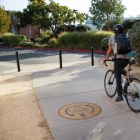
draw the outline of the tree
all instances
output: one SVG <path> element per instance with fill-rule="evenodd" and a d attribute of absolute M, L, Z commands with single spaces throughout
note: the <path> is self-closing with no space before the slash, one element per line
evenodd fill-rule
<path fill-rule="evenodd" d="M 21 25 L 19 26 L 23 27 L 26 27 L 28 24 L 33 25 L 40 25 L 42 21 L 43 17 L 48 11 L 46 11 L 45 1 L 43 0 L 30 0 L 29 2 L 29 6 L 28 4 L 27 8 L 23 9 L 23 12 L 22 13 L 18 13 L 18 17 L 20 18 L 20 23 Z"/>
<path fill-rule="evenodd" d="M 56 3 L 52 0 L 49 1 L 51 2 L 47 5 L 46 6 L 48 12 L 46 16 L 42 20 L 41 27 L 48 29 L 51 29 L 52 33 L 53 31 L 54 37 L 57 37 L 57 31 L 58 27 L 66 25 L 71 25 L 72 23 L 79 22 L 81 25 L 84 21 L 84 13 L 80 13 L 76 11 L 78 10 L 73 9 L 75 10 L 70 9 L 66 6 L 62 6 L 58 3 Z"/>
<path fill-rule="evenodd" d="M 133 26 L 132 24 L 132 28 L 128 30 L 128 32 L 130 39 L 132 47 L 132 49 L 136 51 L 137 52 L 135 57 L 138 64 L 140 65 L 140 21 L 136 22 L 135 22 Z"/>
<path fill-rule="evenodd" d="M 7 32 L 11 22 L 10 23 L 10 18 L 7 14 L 7 13 L 4 8 L 5 7 L 1 7 L 0 5 L 0 34 L 2 34 L 6 32 Z"/>
<path fill-rule="evenodd" d="M 44 0 L 30 0 L 29 4 L 26 9 L 24 9 L 22 14 L 20 16 L 20 26 L 23 27 L 27 26 L 28 24 L 33 25 L 39 25 L 39 28 L 50 29 L 53 33 L 55 38 L 56 36 L 57 38 L 57 31 L 58 27 L 65 25 L 69 25 L 73 23 L 73 21 L 76 21 L 80 23 L 84 22 L 84 13 L 81 13 L 77 12 L 75 16 L 74 14 L 75 14 L 72 9 L 70 9 L 66 6 L 62 6 L 58 3 L 56 3 L 52 0 L 50 0 L 50 3 L 48 4 L 45 3 Z"/>
<path fill-rule="evenodd" d="M 122 25 L 123 25 L 124 30 L 126 30 L 127 32 L 127 30 L 132 28 L 132 27 L 135 23 L 140 21 L 140 19 L 131 19 L 133 20 L 129 19 L 125 21 L 124 21 Z"/>
<path fill-rule="evenodd" d="M 106 26 L 108 29 L 109 27 L 111 22 L 117 23 L 121 23 L 121 20 L 123 16 L 124 12 L 126 9 L 122 4 L 122 0 L 91 0 L 91 7 L 89 9 L 90 14 L 92 15 L 93 25 L 97 26 L 98 29 L 103 28 L 101 27 Z"/>

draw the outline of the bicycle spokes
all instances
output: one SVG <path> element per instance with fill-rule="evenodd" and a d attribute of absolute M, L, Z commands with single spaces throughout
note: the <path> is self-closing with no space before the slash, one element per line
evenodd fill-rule
<path fill-rule="evenodd" d="M 115 96 L 116 92 L 116 81 L 114 80 L 115 78 L 113 70 L 108 70 L 105 75 L 104 82 L 105 92 L 106 90 L 107 95 L 111 98 Z"/>
<path fill-rule="evenodd" d="M 127 94 L 126 98 L 128 105 L 132 111 L 137 112 L 139 112 L 140 110 L 140 80 L 136 78 L 133 78 L 132 82 L 130 84 L 127 88 L 127 92 L 126 96 Z"/>

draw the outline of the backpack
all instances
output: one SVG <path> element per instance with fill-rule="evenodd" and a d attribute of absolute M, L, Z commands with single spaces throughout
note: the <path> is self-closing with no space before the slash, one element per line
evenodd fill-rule
<path fill-rule="evenodd" d="M 116 34 L 115 37 L 115 43 L 117 43 L 117 54 L 126 54 L 132 51 L 131 50 L 130 40 L 126 35 L 120 34 Z"/>

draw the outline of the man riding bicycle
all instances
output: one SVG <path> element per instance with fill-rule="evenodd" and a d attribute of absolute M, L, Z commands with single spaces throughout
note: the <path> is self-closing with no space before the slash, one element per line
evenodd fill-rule
<path fill-rule="evenodd" d="M 117 54 L 117 50 L 116 45 L 115 35 L 121 35 L 123 32 L 123 26 L 120 24 L 116 24 L 113 28 L 113 32 L 116 34 L 112 36 L 109 38 L 108 47 L 109 45 L 106 56 L 107 57 L 103 58 L 103 62 L 107 60 L 110 55 L 112 51 L 113 50 L 115 57 L 114 66 L 114 70 L 116 78 L 117 90 L 118 97 L 114 100 L 117 102 L 123 101 L 122 92 L 122 88 L 121 79 L 122 69 L 123 69 L 128 65 L 129 61 L 129 60 L 131 57 L 129 53 L 123 54 Z M 124 87 L 124 93 L 126 89 Z"/>

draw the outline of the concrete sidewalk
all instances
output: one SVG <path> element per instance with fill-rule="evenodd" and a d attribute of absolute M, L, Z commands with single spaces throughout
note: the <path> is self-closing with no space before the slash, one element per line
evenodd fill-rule
<path fill-rule="evenodd" d="M 39 104 L 45 119 L 46 119 L 52 134 L 55 140 L 140 140 L 140 133 L 139 135 L 140 128 L 140 114 L 136 114 L 131 111 L 127 105 L 125 99 L 123 102 L 117 103 L 114 102 L 114 98 L 112 99 L 108 98 L 104 90 L 104 76 L 106 72 L 99 64 L 98 61 L 99 58 L 95 58 L 95 65 L 91 67 L 90 61 L 65 62 L 63 63 L 64 69 L 59 69 L 57 64 L 55 63 L 47 65 L 41 64 L 40 65 L 24 66 L 22 69 L 22 74 L 27 72 L 33 73 L 33 81 L 34 91 Z M 96 105 L 101 109 L 95 116 L 87 117 L 88 115 L 85 110 L 90 111 L 90 113 L 96 113 L 97 110 Z M 82 117 L 71 118 L 76 115 L 77 111 Z M 72 111 L 72 107 L 76 109 Z M 14 71 L 12 69 L 9 73 Z M 60 113 L 62 108 L 62 114 Z"/>
<path fill-rule="evenodd" d="M 140 128 L 140 114 L 136 114 L 131 111 L 127 105 L 126 101 L 121 102 L 116 104 L 113 99 L 108 98 L 105 92 L 103 82 L 106 71 L 99 66 L 98 59 L 95 59 L 95 64 L 92 68 L 90 65 L 90 62 L 86 62 L 64 63 L 65 67 L 61 70 L 54 66 L 45 70 L 39 71 L 34 72 L 34 80 L 33 80 L 35 95 L 38 100 L 39 104 L 44 116 L 48 123 L 52 134 L 55 140 L 140 140 L 140 133 L 139 135 Z M 70 111 L 70 106 L 68 105 L 75 106 L 79 106 L 83 103 L 88 104 L 95 104 L 101 108 L 101 112 L 97 115 L 95 117 L 70 119 L 66 117 L 71 116 Z M 64 107 L 65 108 L 62 115 L 59 111 Z M 83 112 L 79 110 L 80 113 L 85 113 L 83 110 Z"/>

